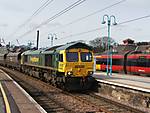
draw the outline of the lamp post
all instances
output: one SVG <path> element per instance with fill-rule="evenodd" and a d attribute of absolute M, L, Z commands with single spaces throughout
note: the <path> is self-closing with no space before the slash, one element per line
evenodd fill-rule
<path fill-rule="evenodd" d="M 57 40 L 57 35 L 55 33 L 51 34 L 52 33 L 48 34 L 48 39 L 51 39 L 51 46 L 53 46 L 54 39 L 55 40 Z"/>
<path fill-rule="evenodd" d="M 109 76 L 109 72 L 111 77 L 112 74 L 112 51 L 110 49 L 110 42 L 111 44 L 110 40 L 111 42 L 110 37 L 110 29 L 112 18 L 113 20 L 113 25 L 117 25 L 115 16 L 113 15 L 109 16 L 105 14 L 103 17 L 103 21 L 102 24 L 105 24 L 106 22 L 106 18 L 107 20 L 108 30 L 108 34 L 107 47 L 108 50 L 107 55 L 107 76 Z"/>

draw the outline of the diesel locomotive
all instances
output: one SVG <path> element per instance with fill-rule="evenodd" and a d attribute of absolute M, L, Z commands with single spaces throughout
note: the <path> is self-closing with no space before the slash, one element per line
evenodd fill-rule
<path fill-rule="evenodd" d="M 9 67 L 20 70 L 21 71 L 31 76 L 33 76 L 43 80 L 59 87 L 66 88 L 64 89 L 71 90 L 85 90 L 93 88 L 96 83 L 96 80 L 92 77 L 94 64 L 92 48 L 86 44 L 85 43 L 77 42 L 71 42 L 73 43 L 68 43 L 64 45 L 55 46 L 44 50 L 29 50 L 24 52 L 16 53 L 12 53 L 10 52 L 6 54 L 1 54 L 0 57 L 0 64 Z"/>

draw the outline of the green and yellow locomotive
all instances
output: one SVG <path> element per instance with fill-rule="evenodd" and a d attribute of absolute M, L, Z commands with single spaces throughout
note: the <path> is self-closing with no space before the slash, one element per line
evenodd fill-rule
<path fill-rule="evenodd" d="M 91 76 L 93 73 L 94 62 L 93 57 L 93 53 L 91 47 L 84 43 L 78 42 L 72 42 L 74 43 L 70 43 L 63 45 L 52 47 L 48 49 L 44 50 L 33 50 L 35 51 L 30 50 L 25 52 L 21 54 L 21 70 L 25 73 L 29 74 L 29 75 L 37 77 L 51 83 L 51 84 L 59 86 L 65 88 L 69 90 L 83 90 L 92 88 L 95 83 L 95 79 Z"/>

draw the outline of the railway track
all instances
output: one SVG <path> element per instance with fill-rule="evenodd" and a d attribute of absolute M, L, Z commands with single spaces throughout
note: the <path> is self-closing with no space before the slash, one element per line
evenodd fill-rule
<path fill-rule="evenodd" d="M 16 81 L 35 99 L 48 113 L 56 112 L 63 113 L 75 113 L 79 112 L 80 113 L 84 112 L 95 113 L 95 112 L 102 113 L 145 113 L 145 112 L 138 109 L 133 108 L 129 106 L 124 105 L 113 101 L 109 99 L 101 97 L 92 93 L 72 93 L 66 92 L 62 90 L 52 86 L 47 83 L 41 81 L 37 79 L 26 75 L 17 71 L 8 69 L 6 68 L 0 67 L 1 68 L 6 72 Z"/>
<path fill-rule="evenodd" d="M 69 110 L 65 108 L 58 103 L 56 102 L 52 99 L 49 99 L 51 98 L 47 96 L 47 93 L 46 93 L 39 88 L 36 88 L 40 85 L 35 84 L 36 85 L 38 86 L 36 87 L 31 84 L 32 81 L 33 83 L 33 84 L 36 82 L 33 82 L 33 80 L 29 80 L 27 75 L 25 78 L 25 76 L 21 74 L 16 71 L 12 70 L 4 69 L 4 71 L 8 74 L 19 84 L 37 101 L 37 103 L 39 103 L 47 113 L 54 113 L 52 112 L 57 113 L 55 112 L 64 113 L 69 112 L 74 113 Z M 19 79 L 21 78 L 17 76 L 21 75 L 22 79 Z M 23 80 L 24 79 L 26 80 Z"/>
<path fill-rule="evenodd" d="M 92 113 L 94 112 L 105 113 L 109 113 L 108 111 L 106 112 L 102 111 L 98 106 L 94 106 L 89 103 L 85 103 L 84 101 L 81 101 L 77 99 L 72 96 L 67 94 L 63 91 L 62 90 L 57 88 L 50 85 L 49 84 L 37 79 L 26 75 L 17 71 L 13 70 L 11 70 L 7 68 L 0 67 L 2 69 L 26 90 L 43 108 L 46 112 L 51 113 L 55 112 L 56 113 L 83 113 L 88 112 Z"/>

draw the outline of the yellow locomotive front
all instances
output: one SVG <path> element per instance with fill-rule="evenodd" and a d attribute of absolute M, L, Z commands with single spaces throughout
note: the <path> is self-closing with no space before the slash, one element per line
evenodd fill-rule
<path fill-rule="evenodd" d="M 60 54 L 59 61 L 60 61 L 58 66 L 58 70 L 59 72 L 63 72 L 65 76 L 67 82 L 71 88 L 71 89 L 76 88 L 78 89 L 80 87 L 87 89 L 93 85 L 95 81 L 95 80 L 92 76 L 94 69 L 94 64 L 93 53 L 91 49 L 87 46 L 88 47 L 84 47 L 80 46 L 82 47 L 75 47 L 60 51 L 59 56 Z"/>
<path fill-rule="evenodd" d="M 77 48 L 79 49 L 75 49 L 65 50 L 60 52 L 60 56 L 62 56 L 62 60 L 60 60 L 58 68 L 59 72 L 64 72 L 65 74 L 65 76 L 80 77 L 85 77 L 93 74 L 94 61 L 93 58 L 93 52 L 89 50 L 85 49 Z"/>

